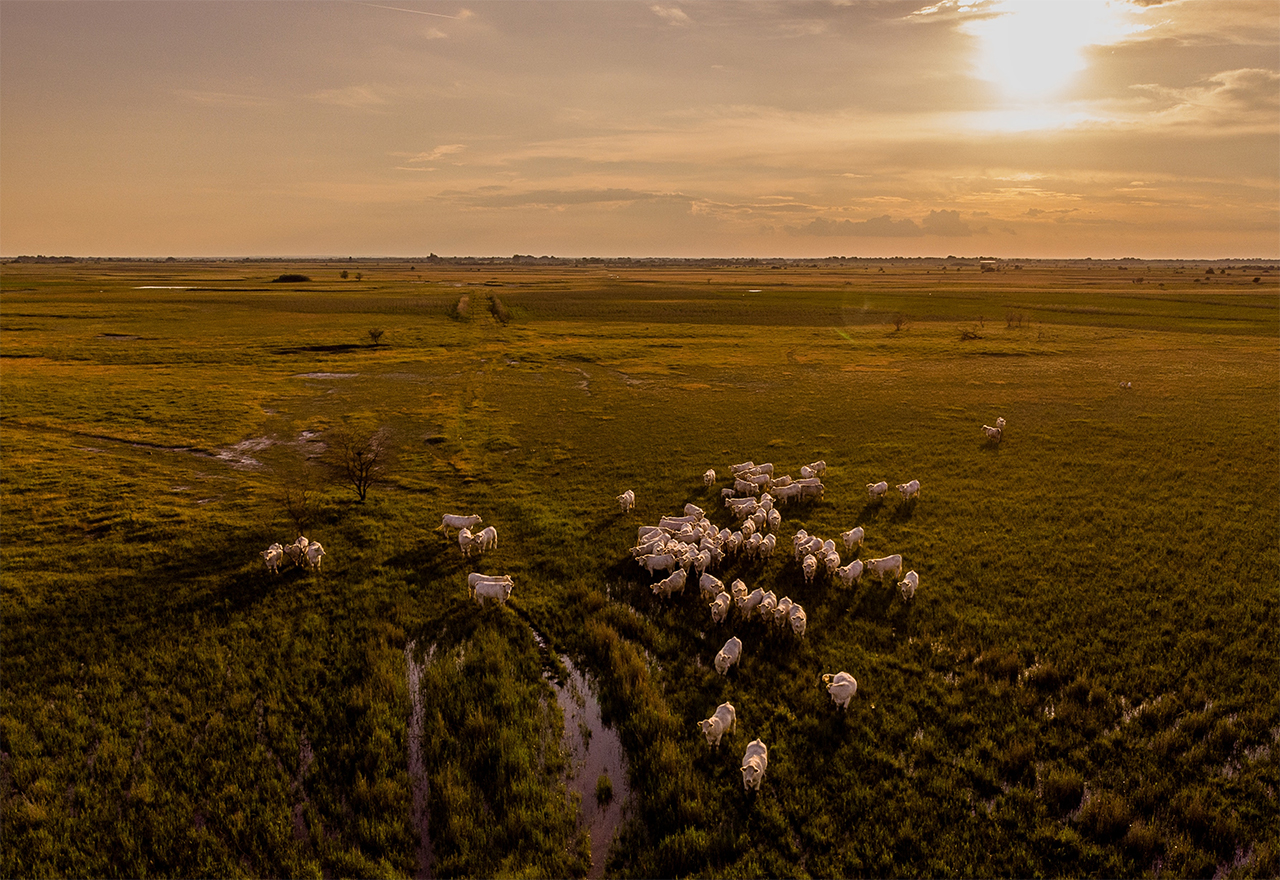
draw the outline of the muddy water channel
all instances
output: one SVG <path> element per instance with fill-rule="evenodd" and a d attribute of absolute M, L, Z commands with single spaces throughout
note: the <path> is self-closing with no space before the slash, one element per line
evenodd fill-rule
<path fill-rule="evenodd" d="M 560 654 L 559 659 L 568 673 L 563 683 L 548 675 L 564 717 L 564 745 L 569 765 L 567 788 L 580 796 L 579 823 L 589 832 L 592 860 L 588 878 L 603 878 L 606 857 L 617 830 L 624 818 L 629 798 L 625 753 L 618 732 L 603 723 L 594 680 L 575 667 L 568 657 Z M 534 639 L 543 650 L 548 649 L 545 640 L 534 630 Z"/>

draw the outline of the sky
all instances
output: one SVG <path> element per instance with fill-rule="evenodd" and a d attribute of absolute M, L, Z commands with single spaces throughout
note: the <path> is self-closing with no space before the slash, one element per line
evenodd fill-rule
<path fill-rule="evenodd" d="M 939 256 L 953 254 L 1037 258 L 1280 258 L 1280 0 L 871 0 L 848 2 L 525 0 L 441 2 L 313 0 L 0 0 L 0 254 L 162 257 L 504 255 L 710 257 Z"/>

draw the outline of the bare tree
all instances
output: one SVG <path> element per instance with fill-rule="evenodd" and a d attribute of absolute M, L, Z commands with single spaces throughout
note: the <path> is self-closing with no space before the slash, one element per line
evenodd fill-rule
<path fill-rule="evenodd" d="M 378 345 L 385 331 L 379 328 L 374 329 L 369 329 L 368 334 L 374 346 Z"/>
<path fill-rule="evenodd" d="M 341 427 L 330 431 L 326 438 L 328 446 L 327 453 L 328 461 L 338 478 L 352 487 L 361 502 L 365 501 L 370 487 L 384 478 L 393 460 L 395 449 L 390 430 L 384 427 L 369 432 L 349 427 Z"/>
<path fill-rule="evenodd" d="M 904 313 L 898 312 L 892 317 L 892 323 L 896 332 L 901 330 L 903 326 L 907 323 L 907 317 Z"/>

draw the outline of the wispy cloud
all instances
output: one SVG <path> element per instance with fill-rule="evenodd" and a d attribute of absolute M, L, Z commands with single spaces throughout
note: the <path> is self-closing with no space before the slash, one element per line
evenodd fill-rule
<path fill-rule="evenodd" d="M 471 17 L 475 14 L 469 10 L 464 8 L 457 13 L 453 15 L 417 9 L 411 9 L 400 7 L 370 3 L 365 3 L 359 4 L 367 7 L 415 14 L 435 17 L 456 20 L 463 20 Z"/>
<path fill-rule="evenodd" d="M 176 89 L 172 92 L 179 97 L 191 102 L 208 106 L 233 107 L 263 107 L 275 104 L 274 100 L 263 96 L 216 91 L 185 89 Z"/>
<path fill-rule="evenodd" d="M 686 26 L 692 23 L 688 15 L 679 8 L 674 6 L 664 6 L 659 4 L 655 4 L 650 7 L 651 11 L 661 18 L 669 24 L 675 26 Z"/>
<path fill-rule="evenodd" d="M 372 87 L 366 86 L 350 86 L 342 88 L 322 90 L 311 95 L 311 99 L 319 103 L 327 104 L 356 109 L 367 109 L 385 105 L 388 101 Z"/>

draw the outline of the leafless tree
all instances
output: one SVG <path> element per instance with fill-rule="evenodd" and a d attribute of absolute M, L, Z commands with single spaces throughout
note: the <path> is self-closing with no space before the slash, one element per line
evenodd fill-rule
<path fill-rule="evenodd" d="M 373 345 L 378 345 L 385 331 L 382 329 L 379 328 L 375 329 L 371 329 L 367 332 Z"/>
<path fill-rule="evenodd" d="M 349 427 L 340 427 L 330 431 L 326 437 L 328 461 L 338 478 L 352 487 L 361 502 L 365 501 L 370 487 L 384 478 L 394 458 L 395 449 L 390 429 L 380 428 L 370 431 Z"/>

